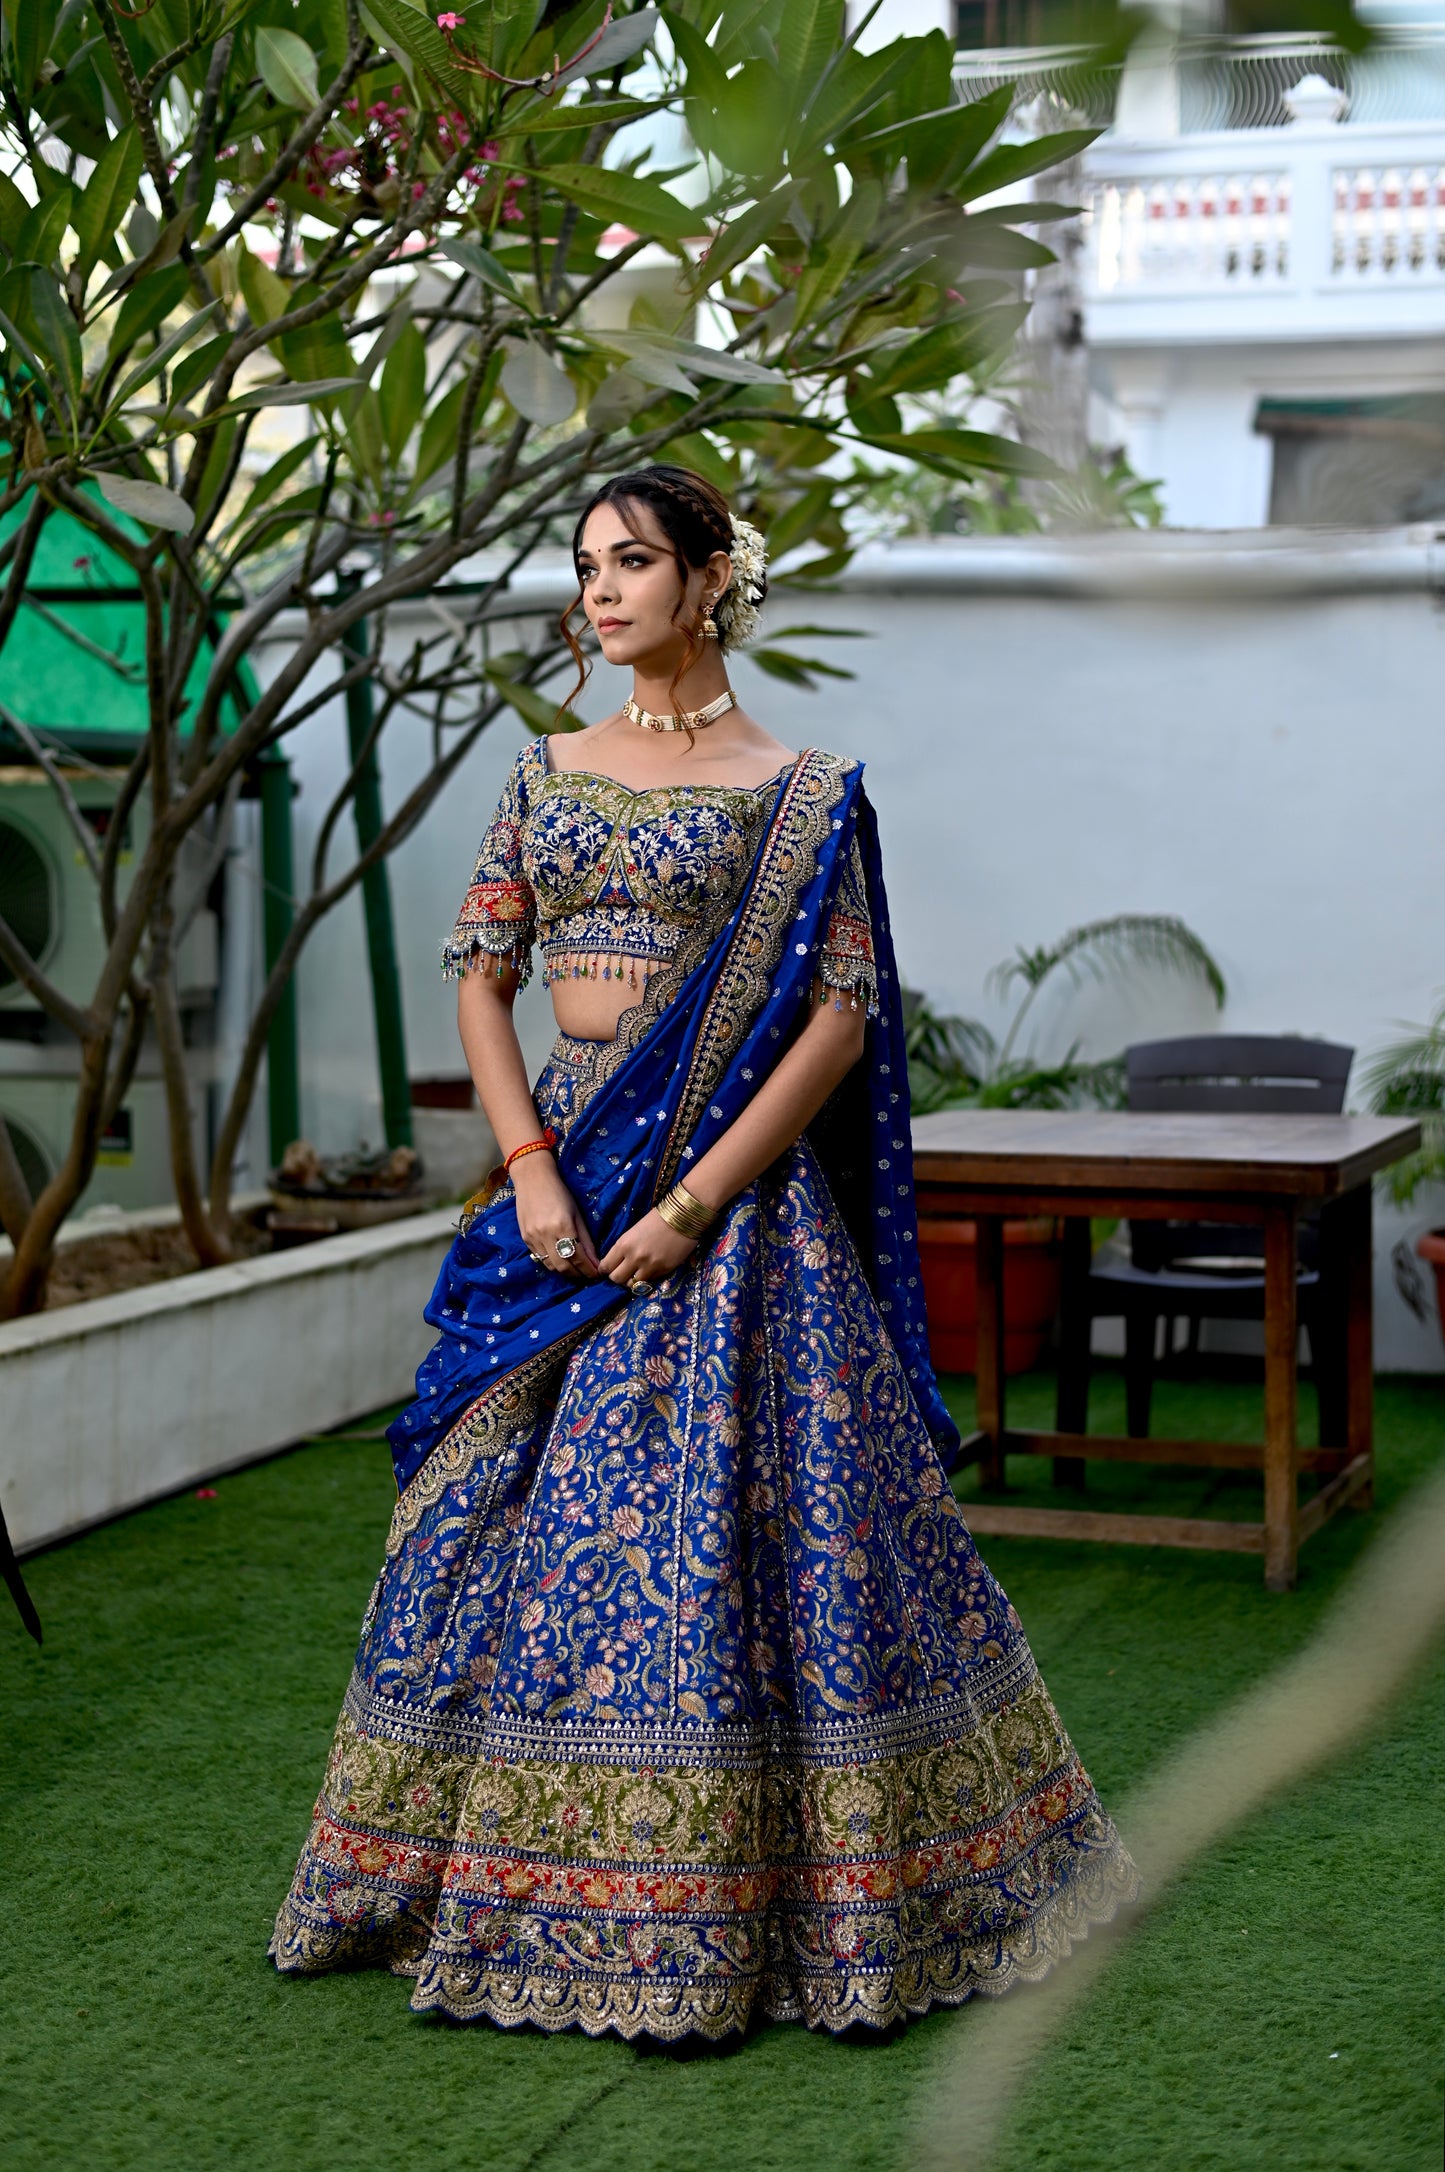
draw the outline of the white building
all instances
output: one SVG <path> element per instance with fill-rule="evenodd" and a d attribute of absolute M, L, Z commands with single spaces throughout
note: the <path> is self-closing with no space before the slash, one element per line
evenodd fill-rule
<path fill-rule="evenodd" d="M 1429 519 L 1445 509 L 1445 9 L 1439 0 L 1359 0 L 1379 43 L 1355 59 L 1308 35 L 1218 37 L 1200 16 L 1183 15 L 1137 45 L 1123 71 L 1081 73 L 1077 49 L 967 44 L 1011 29 L 1026 11 L 1013 0 L 885 0 L 868 33 L 870 42 L 938 27 L 960 38 L 956 77 L 965 98 L 1014 79 L 1022 98 L 1051 90 L 1108 127 L 1086 156 L 1085 332 L 1091 356 L 1095 435 L 1125 447 L 1137 474 L 1159 479 L 1169 526 L 1236 529 L 1272 523 L 1368 527 Z"/>

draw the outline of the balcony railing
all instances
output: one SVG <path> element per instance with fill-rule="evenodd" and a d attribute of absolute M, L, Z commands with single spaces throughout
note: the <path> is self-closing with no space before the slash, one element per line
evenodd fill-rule
<path fill-rule="evenodd" d="M 1445 126 L 1444 122 L 1375 128 L 1320 124 L 1279 131 L 1224 132 L 1133 148 L 1104 138 L 1086 156 L 1085 280 L 1096 339 L 1365 337 L 1445 331 Z"/>
<path fill-rule="evenodd" d="M 1097 295 L 1147 291 L 1287 287 L 1291 280 L 1292 192 L 1297 177 L 1289 168 L 1100 180 L 1092 190 L 1093 285 Z M 1382 163 L 1333 165 L 1329 175 L 1330 203 L 1328 280 L 1335 290 L 1375 287 L 1394 292 L 1445 281 L 1445 163 Z"/>
<path fill-rule="evenodd" d="M 1345 94 L 1347 119 L 1356 124 L 1445 120 L 1445 29 L 1392 30 L 1367 52 L 1351 56 L 1316 34 L 1272 34 L 1252 37 L 1184 40 L 1174 54 L 1179 132 L 1183 134 L 1282 127 L 1288 123 L 1287 95 L 1305 74 L 1319 75 Z M 1106 127 L 1114 123 L 1122 67 L 1102 68 L 1085 46 L 966 50 L 955 56 L 955 82 L 965 102 L 1011 82 L 1020 105 L 1041 94 L 1057 106 L 1081 114 L 1086 122 Z"/>

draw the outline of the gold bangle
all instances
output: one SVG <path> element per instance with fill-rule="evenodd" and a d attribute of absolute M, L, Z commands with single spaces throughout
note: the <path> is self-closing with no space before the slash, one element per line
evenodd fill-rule
<path fill-rule="evenodd" d="M 693 1195 L 680 1182 L 656 1202 L 656 1210 L 663 1221 L 677 1232 L 695 1240 L 703 1237 L 716 1218 L 716 1213 Z"/>

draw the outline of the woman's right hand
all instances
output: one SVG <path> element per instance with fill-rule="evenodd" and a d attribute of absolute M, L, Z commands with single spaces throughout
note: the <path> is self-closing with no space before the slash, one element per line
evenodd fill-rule
<path fill-rule="evenodd" d="M 529 1251 L 552 1272 L 593 1280 L 598 1272 L 598 1260 L 587 1224 L 562 1179 L 551 1154 L 539 1152 L 518 1159 L 510 1172 L 515 1192 L 519 1229 Z M 559 1258 L 556 1247 L 559 1239 L 573 1238 L 577 1249 L 569 1259 Z"/>

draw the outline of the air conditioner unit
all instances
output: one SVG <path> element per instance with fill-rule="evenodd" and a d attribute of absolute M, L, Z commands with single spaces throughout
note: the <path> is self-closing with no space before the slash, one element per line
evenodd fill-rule
<path fill-rule="evenodd" d="M 50 980 L 74 1003 L 87 1004 L 93 993 L 105 951 L 98 890 L 53 786 L 37 769 L 0 768 L 0 912 Z M 68 1148 L 75 1106 L 79 1049 L 63 1029 L 48 1021 L 32 993 L 0 961 L 0 1103 L 32 1192 L 55 1172 Z M 129 1209 L 168 1204 L 173 1194 L 164 1095 L 153 1047 L 148 1047 L 109 1134 L 103 1142 L 94 1174 L 75 1211 L 106 1203 Z M 214 914 L 204 909 L 196 915 L 177 958 L 182 1003 L 191 1009 L 214 1002 L 217 982 L 217 928 Z M 66 778 L 83 815 L 103 845 L 120 777 L 72 772 Z M 148 832 L 148 799 L 143 793 L 129 819 L 118 871 L 118 891 L 123 900 Z M 200 1156 L 205 1152 L 200 1090 L 191 1088 L 193 1134 Z"/>
<path fill-rule="evenodd" d="M 134 1080 L 100 1148 L 95 1171 L 74 1212 L 80 1215 L 100 1204 L 128 1210 L 168 1205 L 172 1198 L 168 1128 L 162 1081 L 153 1077 Z M 32 1195 L 56 1172 L 68 1148 L 76 1094 L 76 1079 L 54 1073 L 0 1071 L 0 1106 Z M 193 1133 L 199 1116 L 199 1095 L 192 1091 Z"/>
<path fill-rule="evenodd" d="M 105 948 L 97 887 L 54 788 L 38 769 L 0 769 L 0 911 L 50 980 L 71 1000 L 84 1005 L 92 995 Z M 177 963 L 182 1002 L 192 1005 L 212 1001 L 217 983 L 217 932 L 214 914 L 202 908 L 181 943 Z M 119 778 L 75 773 L 67 780 L 85 819 L 103 845 L 119 786 Z M 123 899 L 148 832 L 148 798 L 142 793 L 130 816 L 118 871 L 118 891 Z M 37 1000 L 0 962 L 0 1010 L 35 1010 Z M 184 854 L 177 874 L 182 889 L 186 881 L 187 858 Z"/>

